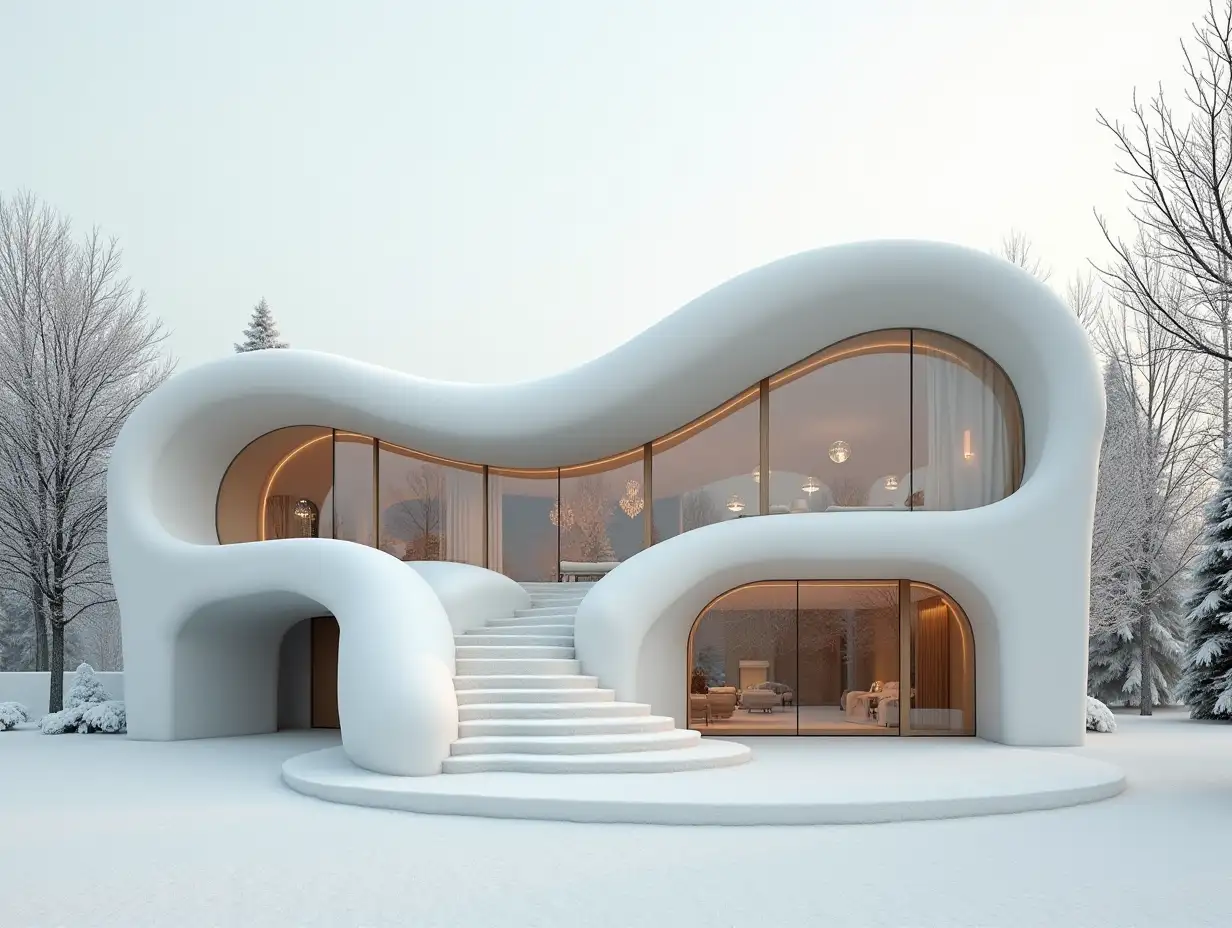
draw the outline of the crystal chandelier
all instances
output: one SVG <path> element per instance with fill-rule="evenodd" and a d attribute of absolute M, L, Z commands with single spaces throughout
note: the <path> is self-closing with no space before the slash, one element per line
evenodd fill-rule
<path fill-rule="evenodd" d="M 898 488 L 899 484 L 897 477 L 893 475 L 891 475 L 886 478 L 884 485 L 885 489 L 890 490 L 895 490 Z"/>
<path fill-rule="evenodd" d="M 828 452 L 830 459 L 836 463 L 843 463 L 850 457 L 851 449 L 849 445 L 844 441 L 839 440 L 834 442 L 829 448 Z"/>
<path fill-rule="evenodd" d="M 625 494 L 619 503 L 620 507 L 631 520 L 644 510 L 644 501 L 638 494 L 641 485 L 635 480 L 630 480 L 626 483 Z"/>
<path fill-rule="evenodd" d="M 811 496 L 814 493 L 821 489 L 820 483 L 816 478 L 809 476 L 801 487 L 802 491 Z"/>
<path fill-rule="evenodd" d="M 573 510 L 567 506 L 561 509 L 559 500 L 553 502 L 553 505 L 549 513 L 549 519 L 552 525 L 567 531 L 572 529 L 575 523 L 575 516 Z"/>
<path fill-rule="evenodd" d="M 745 504 L 742 498 L 737 494 L 733 494 L 728 500 L 726 504 L 727 509 L 734 513 L 739 513 L 743 511 L 745 507 Z"/>

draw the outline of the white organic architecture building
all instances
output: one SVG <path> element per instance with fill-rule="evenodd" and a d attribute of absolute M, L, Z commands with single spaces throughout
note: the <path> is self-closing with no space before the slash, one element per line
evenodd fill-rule
<path fill-rule="evenodd" d="M 1104 406 L 1097 361 L 1079 324 L 1048 289 L 1005 261 L 950 245 L 886 241 L 829 248 L 784 259 L 723 284 L 605 356 L 544 380 L 492 387 L 432 382 L 316 352 L 276 350 L 229 357 L 179 374 L 148 398 L 125 425 L 109 473 L 109 549 L 122 618 L 130 738 L 162 740 L 267 732 L 281 726 L 340 726 L 345 753 L 359 768 L 402 777 L 473 771 L 669 771 L 743 761 L 749 747 L 704 735 L 965 735 L 1016 746 L 1078 745 L 1083 740 L 1090 541 Z"/>

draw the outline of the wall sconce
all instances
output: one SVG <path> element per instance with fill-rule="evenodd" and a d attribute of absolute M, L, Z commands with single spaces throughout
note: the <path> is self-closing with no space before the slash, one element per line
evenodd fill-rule
<path fill-rule="evenodd" d="M 964 430 L 963 443 L 963 455 L 964 459 L 970 461 L 975 457 L 972 447 L 971 434 L 971 429 Z"/>

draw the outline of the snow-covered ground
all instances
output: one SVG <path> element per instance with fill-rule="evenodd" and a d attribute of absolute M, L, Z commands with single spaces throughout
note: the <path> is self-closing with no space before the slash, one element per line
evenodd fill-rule
<path fill-rule="evenodd" d="M 1227 865 L 1227 836 L 1232 833 L 1232 726 L 1190 721 L 1170 710 L 1149 719 L 1118 713 L 1116 734 L 1090 735 L 1082 753 L 1114 762 L 1126 771 L 1131 785 L 1118 799 L 1064 810 L 960 820 L 860 826 L 735 828 L 568 824 L 428 816 L 333 805 L 298 795 L 280 784 L 279 767 L 283 758 L 336 741 L 322 732 L 154 745 L 101 735 L 43 736 L 31 731 L 0 732 L 0 926 L 28 926 L 385 926 L 504 928 L 508 926 L 773 926 L 779 928 L 822 926 L 1105 926 L 1163 928 L 1226 925 L 1232 920 L 1232 874 Z"/>

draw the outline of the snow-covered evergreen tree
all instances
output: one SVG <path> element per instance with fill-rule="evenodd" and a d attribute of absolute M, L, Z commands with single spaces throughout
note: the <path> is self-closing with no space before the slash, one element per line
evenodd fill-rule
<path fill-rule="evenodd" d="M 71 708 L 101 704 L 108 700 L 108 695 L 102 683 L 97 677 L 93 668 L 88 664 L 83 662 L 76 669 L 75 675 L 70 689 L 65 700 L 65 708 Z"/>
<path fill-rule="evenodd" d="M 281 349 L 289 347 L 287 343 L 280 340 L 280 334 L 275 319 L 266 301 L 263 297 L 253 310 L 252 318 L 244 331 L 244 342 L 235 345 L 235 351 L 239 353 L 267 349 Z"/>
<path fill-rule="evenodd" d="M 1107 416 L 1100 463 L 1092 557 L 1088 692 L 1108 704 L 1138 706 L 1145 715 L 1155 706 L 1172 702 L 1183 651 L 1184 614 L 1176 589 L 1192 543 L 1192 534 L 1186 527 L 1196 494 L 1190 483 L 1178 483 L 1173 472 L 1192 468 L 1190 446 L 1161 439 L 1160 433 L 1178 422 L 1179 411 L 1149 405 L 1152 398 L 1138 395 L 1136 364 L 1161 379 L 1174 374 L 1151 367 L 1158 359 L 1134 360 L 1130 351 L 1113 355 L 1105 369 Z"/>
<path fill-rule="evenodd" d="M 1202 551 L 1193 574 L 1193 589 L 1187 602 L 1188 610 L 1183 674 L 1178 690 L 1179 697 L 1187 704 L 1192 718 L 1232 720 L 1232 455 L 1224 462 L 1215 496 L 1207 503 Z"/>

